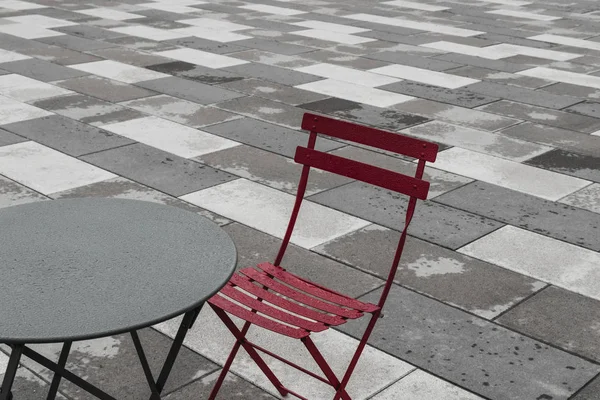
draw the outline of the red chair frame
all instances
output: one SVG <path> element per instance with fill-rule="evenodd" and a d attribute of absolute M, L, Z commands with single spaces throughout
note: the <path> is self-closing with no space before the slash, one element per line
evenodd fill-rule
<path fill-rule="evenodd" d="M 237 272 L 219 293 L 209 300 L 209 304 L 237 340 L 209 397 L 210 400 L 215 398 L 240 347 L 243 347 L 283 397 L 290 394 L 304 400 L 308 399 L 285 387 L 279 380 L 261 357 L 258 351 L 271 356 L 336 389 L 335 399 L 351 400 L 346 387 L 378 319 L 390 291 L 406 241 L 408 227 L 412 219 L 418 198 L 425 201 L 429 188 L 429 182 L 422 180 L 426 162 L 435 162 L 439 145 L 406 136 L 312 114 L 306 113 L 303 118 L 302 129 L 310 131 L 308 147 L 298 147 L 295 156 L 295 161 L 304 165 L 294 206 L 280 250 L 273 264 L 263 263 L 256 268 L 249 267 Z M 336 292 L 291 273 L 280 266 L 291 237 L 303 201 L 311 167 L 327 171 L 365 182 L 410 196 L 405 218 L 405 223 L 383 291 L 377 304 L 366 303 Z M 348 320 L 362 317 L 366 313 L 371 314 L 371 319 L 341 381 L 336 376 L 310 337 L 311 332 L 319 332 L 344 323 Z M 318 133 L 324 135 L 377 148 L 412 157 L 418 160 L 414 177 L 315 150 Z M 283 335 L 301 340 L 325 376 L 325 378 L 249 341 L 245 336 L 253 324 Z M 237 316 L 246 321 L 240 330 L 234 323 L 227 313 Z"/>

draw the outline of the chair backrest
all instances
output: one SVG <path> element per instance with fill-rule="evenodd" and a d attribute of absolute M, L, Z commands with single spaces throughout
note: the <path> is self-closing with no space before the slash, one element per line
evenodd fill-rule
<path fill-rule="evenodd" d="M 407 229 L 414 213 L 417 199 L 426 200 L 430 184 L 422 179 L 426 161 L 435 162 L 438 150 L 437 144 L 394 133 L 309 113 L 303 116 L 302 129 L 310 131 L 307 147 L 298 147 L 295 156 L 295 161 L 304 165 L 301 176 L 295 203 L 284 239 L 274 264 L 280 265 L 292 235 L 305 192 L 311 167 L 323 170 L 371 184 L 409 196 L 410 200 L 406 212 L 405 223 L 391 268 L 379 304 L 383 306 L 393 282 L 406 239 Z M 315 150 L 316 141 L 319 134 L 369 146 L 418 159 L 413 177 L 389 170 L 320 151 Z"/>

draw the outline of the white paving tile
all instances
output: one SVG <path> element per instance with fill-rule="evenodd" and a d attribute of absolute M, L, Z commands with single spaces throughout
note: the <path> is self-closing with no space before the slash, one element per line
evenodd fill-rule
<path fill-rule="evenodd" d="M 155 116 L 151 116 L 102 126 L 103 129 L 148 145 L 174 154 L 181 157 L 188 158 L 194 157 L 237 146 L 239 143 L 196 129 L 182 125 Z"/>
<path fill-rule="evenodd" d="M 196 8 L 186 6 L 186 5 L 175 4 L 161 3 L 146 3 L 142 4 L 137 4 L 137 6 L 168 12 L 176 13 L 185 15 L 190 13 L 199 12 L 200 10 Z M 206 4 L 203 2 L 195 2 L 198 4 Z"/>
<path fill-rule="evenodd" d="M 552 147 L 537 144 L 489 132 L 460 126 L 438 121 L 432 121 L 426 123 L 405 129 L 400 131 L 401 133 L 416 137 L 421 138 L 487 154 L 507 159 L 514 161 L 521 162 L 542 154 L 553 149 Z"/>
<path fill-rule="evenodd" d="M 458 250 L 460 252 L 555 285 L 580 294 L 600 300 L 600 253 L 586 249 L 555 239 L 508 225 Z"/>
<path fill-rule="evenodd" d="M 529 47 L 505 43 L 503 43 L 487 47 L 493 52 L 508 53 L 514 53 L 511 55 L 523 55 L 527 56 L 547 59 L 557 61 L 568 61 L 583 56 L 580 54 L 576 54 L 552 50 Z"/>
<path fill-rule="evenodd" d="M 238 59 L 226 56 L 189 48 L 184 48 L 180 49 L 171 50 L 154 53 L 161 56 L 178 60 L 206 67 L 215 69 L 244 64 L 248 64 L 248 61 Z"/>
<path fill-rule="evenodd" d="M 600 214 L 600 184 L 595 183 L 560 200 L 561 203 L 567 204 L 572 206 L 581 208 Z"/>
<path fill-rule="evenodd" d="M 16 144 L 0 147 L 0 174 L 31 188 L 41 193 L 46 194 L 62 191 L 114 178 L 114 174 L 101 169 L 37 143 L 29 141 Z"/>
<path fill-rule="evenodd" d="M 0 49 L 0 63 L 10 62 L 15 61 L 23 60 L 31 58 L 32 57 L 28 56 L 18 53 L 2 49 Z"/>
<path fill-rule="evenodd" d="M 382 24 L 387 25 L 396 26 L 432 32 L 454 36 L 465 37 L 469 37 L 479 35 L 485 33 L 485 32 L 454 27 L 440 24 L 414 21 L 403 19 L 360 13 L 362 14 L 354 14 L 343 16 L 345 18 Z"/>
<path fill-rule="evenodd" d="M 133 36 L 140 37 L 151 40 L 160 41 L 178 39 L 186 36 L 182 33 L 176 32 L 169 30 L 140 25 L 136 25 L 132 26 L 128 26 L 113 28 L 109 30 L 127 35 Z"/>
<path fill-rule="evenodd" d="M 542 67 L 537 67 L 516 73 L 520 75 L 529 76 L 552 81 L 559 82 L 600 89 L 600 77 L 578 73 Z"/>
<path fill-rule="evenodd" d="M 497 60 L 518 55 L 522 55 L 559 61 L 566 61 L 581 57 L 581 55 L 577 54 L 556 51 L 509 44 L 501 44 L 484 47 L 479 47 L 467 45 L 444 41 L 440 41 L 420 45 L 420 46 L 449 52 L 467 55 L 494 60 Z"/>
<path fill-rule="evenodd" d="M 323 77 L 356 84 L 369 87 L 374 87 L 399 82 L 400 79 L 385 76 L 378 74 L 346 67 L 325 63 L 321 63 L 295 69 L 298 71 Z"/>
<path fill-rule="evenodd" d="M 220 31 L 212 29 L 206 29 L 202 27 L 196 26 L 191 26 L 189 27 L 173 29 L 172 31 L 187 36 L 192 36 L 223 43 L 227 43 L 241 40 L 252 39 L 253 37 L 232 32 L 228 31 Z"/>
<path fill-rule="evenodd" d="M 265 13 L 279 15 L 290 16 L 294 15 L 305 14 L 306 12 L 294 9 L 274 6 L 259 4 L 240 6 L 240 8 Z"/>
<path fill-rule="evenodd" d="M 410 374 L 372 398 L 372 400 L 439 400 L 482 400 L 482 398 L 452 384 L 427 373 L 421 370 L 416 370 Z"/>
<path fill-rule="evenodd" d="M 9 17 L 5 19 L 16 23 L 49 29 L 61 27 L 79 25 L 77 23 L 70 21 L 53 18 L 41 15 L 24 15 L 26 16 Z"/>
<path fill-rule="evenodd" d="M 26 104 L 4 96 L 0 96 L 0 125 L 8 124 L 42 117 L 52 115 L 52 113 L 36 107 Z"/>
<path fill-rule="evenodd" d="M 110 60 L 102 60 L 104 61 L 99 61 L 80 64 L 69 66 L 72 68 L 91 73 L 103 77 L 126 83 L 134 83 L 149 80 L 157 79 L 166 77 L 170 77 L 170 75 L 165 74 L 143 68 L 133 66 L 119 62 Z"/>
<path fill-rule="evenodd" d="M 352 34 L 370 31 L 369 29 L 354 27 L 349 25 L 345 25 L 320 21 L 310 20 L 305 21 L 290 23 L 293 25 L 302 27 L 307 28 L 333 32 L 345 34 Z"/>
<path fill-rule="evenodd" d="M 392 1 L 389 1 L 381 3 L 383 4 L 397 6 L 403 8 L 413 9 L 425 11 L 433 11 L 431 12 L 447 10 L 450 8 L 448 7 L 439 6 L 420 2 L 407 1 L 403 0 L 396 0 Z"/>
<path fill-rule="evenodd" d="M 368 38 L 357 36 L 341 33 L 318 29 L 310 29 L 306 30 L 289 32 L 291 34 L 307 37 L 344 44 L 350 45 L 354 45 L 358 44 L 371 42 L 376 41 L 376 39 Z"/>
<path fill-rule="evenodd" d="M 367 345 L 347 388 L 352 400 L 365 400 L 412 371 L 414 367 L 394 357 Z M 214 362 L 223 365 L 234 343 L 232 335 L 209 307 L 203 307 L 197 322 L 186 337 L 185 345 Z M 323 376 L 317 365 L 299 340 L 285 337 L 260 328 L 249 330 L 248 339 L 253 342 L 297 363 L 318 375 Z M 343 375 L 358 343 L 358 340 L 331 329 L 324 332 L 313 334 L 311 338 L 319 348 L 337 376 Z M 310 399 L 331 399 L 335 393 L 331 387 L 312 378 L 266 355 L 265 360 L 284 385 Z M 272 385 L 242 349 L 231 367 L 231 371 L 280 398 Z M 176 334 L 180 319 L 175 319 L 156 326 L 158 330 L 172 337 Z M 238 318 L 232 317 L 234 321 L 239 322 Z"/>
<path fill-rule="evenodd" d="M 529 37 L 528 39 L 533 40 L 563 45 L 594 50 L 600 51 L 600 42 L 591 41 L 570 37 L 556 35 L 550 34 L 543 34 Z"/>
<path fill-rule="evenodd" d="M 502 9 L 499 9 L 486 12 L 489 14 L 509 16 L 512 17 L 526 19 L 541 21 L 552 21 L 556 20 L 561 19 L 561 17 L 539 14 L 518 10 Z"/>
<path fill-rule="evenodd" d="M 399 94 L 378 89 L 332 79 L 326 79 L 324 80 L 312 82 L 295 86 L 297 88 L 310 91 L 321 94 L 380 107 L 388 107 L 414 99 L 414 97 Z"/>
<path fill-rule="evenodd" d="M 393 65 L 386 66 L 369 70 L 370 72 L 423 83 L 451 89 L 455 89 L 475 83 L 479 82 L 479 80 L 448 74 L 441 72 L 418 68 L 410 66 L 393 64 Z"/>
<path fill-rule="evenodd" d="M 553 201 L 556 201 L 590 184 L 591 182 L 581 179 L 491 156 L 456 147 L 440 152 L 435 164 L 436 168 L 474 179 L 479 180 Z"/>
<path fill-rule="evenodd" d="M 117 10 L 116 9 L 106 8 L 98 7 L 100 8 L 93 8 L 82 10 L 75 10 L 75 12 L 95 17 L 112 20 L 121 21 L 132 19 L 144 18 L 144 15 L 135 14 Z"/>
<path fill-rule="evenodd" d="M 283 238 L 292 209 L 295 197 L 291 195 L 245 179 L 239 179 L 183 196 L 182 199 L 214 212 L 225 217 L 239 222 L 279 238 Z M 366 226 L 369 222 L 312 202 L 305 200 L 302 206 L 296 227 L 291 242 L 305 248 L 312 248 L 333 239 Z"/>
<path fill-rule="evenodd" d="M 533 3 L 529 1 L 513 0 L 480 0 L 485 3 L 489 3 L 505 5 L 517 7 L 524 6 L 531 4 Z"/>
<path fill-rule="evenodd" d="M 33 25 L 27 24 L 14 23 L 12 24 L 4 25 L 0 25 L 0 33 L 4 33 L 26 39 L 36 39 L 48 37 L 60 36 L 64 35 L 63 33 L 54 31 Z"/>
<path fill-rule="evenodd" d="M 240 30 L 253 29 L 253 27 L 222 20 L 218 20 L 209 18 L 195 18 L 191 19 L 179 20 L 176 22 L 201 27 L 205 29 L 210 29 L 214 30 L 231 32 Z"/>
<path fill-rule="evenodd" d="M 44 8 L 47 8 L 47 6 L 27 2 L 18 0 L 0 0 L 0 8 L 3 8 L 17 11 Z"/>
<path fill-rule="evenodd" d="M 6 75 L 0 76 L 0 94 L 22 102 L 28 102 L 72 93 L 72 91 L 65 89 L 43 82 L 16 74 L 10 74 Z"/>

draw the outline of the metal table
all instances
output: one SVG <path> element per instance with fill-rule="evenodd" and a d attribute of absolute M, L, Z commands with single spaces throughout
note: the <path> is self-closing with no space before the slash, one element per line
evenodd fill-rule
<path fill-rule="evenodd" d="M 186 335 L 204 303 L 226 283 L 234 271 L 237 257 L 235 247 L 230 237 L 217 225 L 198 215 L 173 207 L 133 200 L 101 199 L 69 199 L 33 203 L 0 210 L 0 343 L 10 344 L 12 350 L 0 394 L 0 400 L 12 399 L 11 388 L 21 356 L 27 356 L 55 373 L 47 398 L 55 398 L 61 378 L 68 380 L 100 399 L 111 400 L 116 399 L 65 369 L 68 355 L 72 341 L 86 340 L 130 332 L 152 393 L 150 400 L 158 399 Z M 140 329 L 185 314 L 163 367 L 157 379 L 153 377 L 137 333 Z M 25 345 L 33 343 L 56 343 L 64 343 L 58 362 L 53 362 Z"/>

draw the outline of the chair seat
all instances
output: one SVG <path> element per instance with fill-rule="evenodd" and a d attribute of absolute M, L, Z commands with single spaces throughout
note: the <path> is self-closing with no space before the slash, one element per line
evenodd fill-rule
<path fill-rule="evenodd" d="M 324 287 L 293 274 L 278 266 L 268 263 L 263 263 L 254 268 L 245 268 L 235 274 L 220 292 L 210 299 L 209 303 L 237 317 L 269 330 L 289 337 L 301 339 L 313 332 L 319 332 L 344 323 L 349 319 L 358 319 L 366 313 L 372 313 L 380 309 L 377 305 L 363 302 Z"/>

